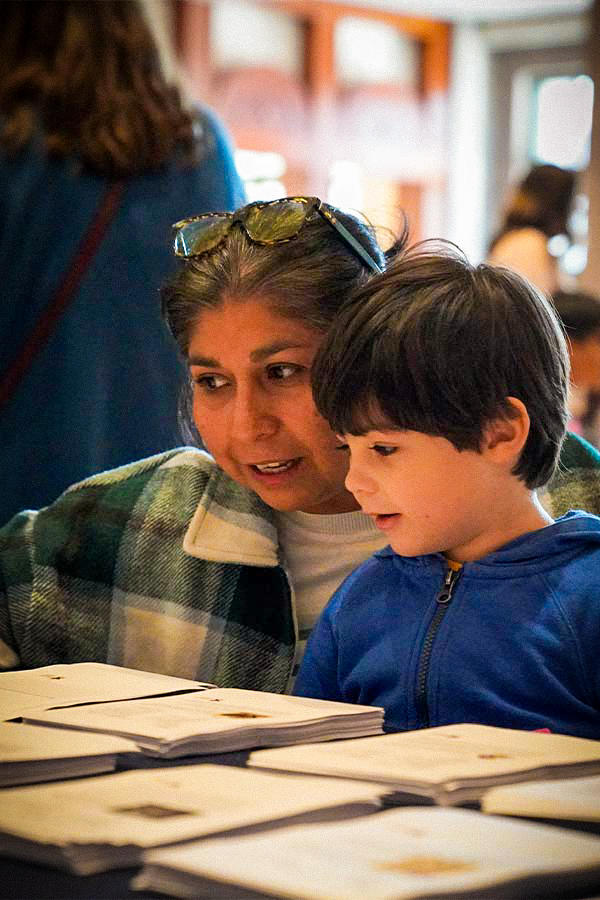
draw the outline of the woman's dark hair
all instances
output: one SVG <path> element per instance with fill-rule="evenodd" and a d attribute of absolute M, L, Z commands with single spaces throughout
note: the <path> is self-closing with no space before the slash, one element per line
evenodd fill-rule
<path fill-rule="evenodd" d="M 546 484 L 554 470 L 566 428 L 569 363 L 564 334 L 550 303 L 520 277 L 506 269 L 484 265 L 472 267 L 456 248 L 427 249 L 427 245 L 418 245 L 390 262 L 387 271 L 356 290 L 334 322 L 315 359 L 312 375 L 316 406 L 337 433 L 363 434 L 370 430 L 411 430 L 448 439 L 457 449 L 479 450 L 486 425 L 497 418 L 512 416 L 508 396 L 520 399 L 527 409 L 531 424 L 526 444 L 513 472 L 531 489 Z"/>
<path fill-rule="evenodd" d="M 225 299 L 243 300 L 249 297 L 262 297 L 281 316 L 300 322 L 323 333 L 353 288 L 367 280 L 370 272 L 329 223 L 314 211 L 296 235 L 288 241 L 266 245 L 253 243 L 239 225 L 234 225 L 220 244 L 213 250 L 202 256 L 184 260 L 180 269 L 161 290 L 163 314 L 182 354 L 187 355 L 192 330 L 202 312 L 220 306 Z M 385 257 L 374 235 L 373 229 L 352 216 L 332 207 L 327 207 L 384 269 Z"/>
<path fill-rule="evenodd" d="M 329 223 L 314 211 L 295 237 L 286 242 L 264 245 L 253 243 L 238 224 L 233 226 L 222 242 L 212 251 L 200 257 L 184 260 L 178 272 L 162 287 L 161 294 L 163 316 L 183 355 L 187 355 L 192 332 L 203 311 L 218 308 L 227 298 L 242 302 L 248 297 L 261 298 L 278 314 L 321 332 L 325 332 L 352 290 L 369 279 L 370 272 Z M 385 256 L 374 235 L 373 229 L 356 218 L 333 207 L 329 207 L 338 219 L 384 269 L 386 264 Z M 182 399 L 181 410 L 182 426 L 189 436 L 196 437 L 191 421 L 189 392 Z M 397 239 L 395 248 L 399 250 L 405 240 L 405 233 Z"/>
<path fill-rule="evenodd" d="M 87 171 L 108 176 L 124 176 L 157 170 L 177 154 L 184 162 L 191 161 L 198 148 L 193 115 L 186 106 L 179 88 L 167 80 L 159 42 L 141 0 L 3 0 L 0 34 L 0 145 L 7 153 L 17 153 L 39 129 L 51 155 L 76 157 Z"/>
<path fill-rule="evenodd" d="M 502 226 L 491 242 L 490 251 L 507 232 L 526 227 L 535 228 L 543 233 L 549 238 L 562 233 L 570 237 L 568 222 L 574 195 L 576 182 L 576 172 L 550 164 L 534 165 L 518 186 L 506 212 Z"/>

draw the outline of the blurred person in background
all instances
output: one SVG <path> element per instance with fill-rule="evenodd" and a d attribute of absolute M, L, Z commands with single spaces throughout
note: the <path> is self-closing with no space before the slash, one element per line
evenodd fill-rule
<path fill-rule="evenodd" d="M 488 262 L 505 266 L 524 276 L 545 293 L 553 293 L 560 288 L 559 258 L 549 251 L 549 241 L 562 234 L 570 241 L 568 220 L 572 210 L 576 181 L 574 172 L 549 164 L 533 166 L 519 185 L 511 198 L 500 229 L 491 242 L 488 258 Z"/>
<path fill-rule="evenodd" d="M 600 446 L 600 298 L 590 293 L 559 291 L 553 295 L 554 304 L 565 329 L 568 339 L 571 368 L 571 381 L 569 401 L 570 420 L 569 429 L 583 436 L 596 446 Z"/>
<path fill-rule="evenodd" d="M 3 295 L 0 313 L 0 419 L 2 431 L 2 472 L 0 476 L 0 524 L 21 508 L 44 506 L 70 484 L 92 474 L 173 447 L 178 443 L 177 402 L 184 375 L 175 344 L 162 325 L 158 300 L 158 288 L 175 267 L 170 245 L 170 224 L 185 215 L 215 209 L 232 210 L 244 202 L 243 187 L 234 166 L 231 146 L 221 125 L 210 111 L 192 107 L 174 77 L 161 35 L 142 0 L 32 0 L 3 2 L 0 36 L 0 273 Z"/>

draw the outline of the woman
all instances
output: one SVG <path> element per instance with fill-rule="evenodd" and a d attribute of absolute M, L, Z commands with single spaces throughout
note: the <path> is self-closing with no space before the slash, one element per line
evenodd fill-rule
<path fill-rule="evenodd" d="M 170 74 L 169 63 L 159 52 L 159 31 L 145 15 L 151 4 L 129 0 L 86 2 L 79 0 L 3 1 L 0 35 L 0 275 L 2 290 L 0 324 L 0 425 L 2 432 L 2 465 L 0 473 L 0 525 L 22 508 L 44 506 L 77 479 L 173 447 L 178 441 L 177 400 L 185 375 L 174 344 L 163 327 L 156 299 L 160 285 L 175 268 L 166 235 L 176 217 L 218 208 L 235 210 L 245 199 L 227 136 L 211 112 L 192 108 Z"/>
<path fill-rule="evenodd" d="M 247 205 L 232 217 L 215 213 L 176 226 L 175 250 L 184 263 L 163 293 L 163 307 L 169 326 L 187 361 L 191 378 L 193 419 L 211 456 L 193 448 L 175 450 L 87 480 L 72 488 L 45 510 L 20 514 L 0 532 L 0 631 L 4 667 L 97 660 L 235 686 L 281 692 L 289 688 L 304 638 L 333 590 L 354 567 L 382 545 L 382 537 L 345 488 L 346 460 L 327 424 L 317 415 L 310 389 L 310 367 L 325 330 L 349 293 L 386 264 L 370 231 L 356 220 L 310 197 Z M 556 516 L 570 506 L 600 508 L 599 458 L 574 439 L 563 454 L 563 468 L 545 501 Z"/>
<path fill-rule="evenodd" d="M 549 164 L 533 166 L 519 185 L 510 203 L 500 230 L 491 243 L 488 262 L 505 266 L 526 277 L 542 291 L 552 293 L 560 287 L 559 259 L 548 250 L 548 243 L 551 238 L 560 235 L 570 238 L 568 222 L 572 207 L 576 181 L 574 172 Z"/>

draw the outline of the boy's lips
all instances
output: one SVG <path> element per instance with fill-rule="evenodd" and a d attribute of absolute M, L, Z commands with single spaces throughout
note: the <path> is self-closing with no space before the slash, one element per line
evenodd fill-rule
<path fill-rule="evenodd" d="M 381 530 L 389 530 L 400 516 L 400 513 L 369 513 L 373 520 L 376 527 Z"/>

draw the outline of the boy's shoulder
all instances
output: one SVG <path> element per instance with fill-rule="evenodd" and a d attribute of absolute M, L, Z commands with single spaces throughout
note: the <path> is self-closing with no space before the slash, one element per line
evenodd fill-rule
<path fill-rule="evenodd" d="M 550 541 L 551 550 L 555 547 L 559 551 L 565 548 L 573 548 L 577 553 L 578 557 L 594 555 L 600 559 L 600 516 L 593 514 L 581 509 L 572 509 L 555 520 Z M 594 577 L 598 577 L 598 569 L 594 569 L 589 573 Z"/>

